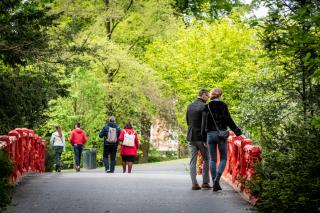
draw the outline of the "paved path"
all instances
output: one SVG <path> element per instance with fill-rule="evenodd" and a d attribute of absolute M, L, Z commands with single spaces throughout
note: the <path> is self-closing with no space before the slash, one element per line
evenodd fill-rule
<path fill-rule="evenodd" d="M 187 213 L 205 213 L 210 212 L 215 213 L 252 212 L 252 207 L 245 201 L 229 186 L 223 183 L 222 184 L 223 191 L 217 192 L 210 190 L 206 190 L 192 191 L 186 160 L 140 165 L 134 165 L 132 174 L 122 174 L 118 166 L 115 174 L 108 174 L 104 173 L 103 169 L 87 170 L 82 170 L 78 173 L 72 172 L 33 174 L 28 175 L 17 188 L 14 194 L 11 205 L 8 207 L 7 212 L 27 213 L 66 212 L 76 212 L 119 213 L 126 212 L 169 213 L 174 212 Z M 201 183 L 201 177 L 198 177 L 199 182 Z"/>

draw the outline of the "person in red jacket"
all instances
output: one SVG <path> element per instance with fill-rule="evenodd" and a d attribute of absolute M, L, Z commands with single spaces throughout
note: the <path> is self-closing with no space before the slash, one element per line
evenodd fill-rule
<path fill-rule="evenodd" d="M 76 165 L 76 171 L 78 172 L 80 171 L 80 167 L 81 157 L 83 146 L 86 142 L 87 141 L 87 137 L 85 131 L 80 128 L 80 124 L 78 121 L 77 123 L 74 130 L 71 132 L 70 137 L 70 141 L 72 145 L 74 148 L 74 153 Z"/>
<path fill-rule="evenodd" d="M 126 171 L 126 165 L 128 161 L 128 173 L 131 173 L 134 160 L 134 159 L 137 155 L 137 151 L 139 147 L 139 140 L 136 131 L 134 131 L 130 122 L 129 122 L 125 125 L 124 129 L 121 132 L 119 137 L 119 141 L 121 142 L 120 154 L 122 158 L 122 162 L 123 172 L 124 174 Z"/>

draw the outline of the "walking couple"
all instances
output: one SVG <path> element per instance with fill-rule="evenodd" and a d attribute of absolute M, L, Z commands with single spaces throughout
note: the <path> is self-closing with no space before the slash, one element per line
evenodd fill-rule
<path fill-rule="evenodd" d="M 131 173 L 134 160 L 137 155 L 137 151 L 139 146 L 139 141 L 138 136 L 136 132 L 129 121 L 126 125 L 122 131 L 115 122 L 115 117 L 111 116 L 108 123 L 103 127 L 99 134 L 99 138 L 104 138 L 104 143 L 103 158 L 105 166 L 105 173 L 114 173 L 115 169 L 116 158 L 117 148 L 119 143 L 121 144 L 120 153 L 122 159 L 122 163 L 123 173 L 127 172 L 126 171 L 126 166 L 128 163 L 128 173 Z M 110 156 L 110 161 L 109 159 Z"/>
<path fill-rule="evenodd" d="M 83 147 L 87 140 L 87 136 L 84 130 L 80 128 L 80 124 L 81 123 L 77 122 L 74 129 L 70 134 L 70 142 L 73 147 L 74 150 L 75 168 L 78 173 L 80 170 L 81 155 L 83 148 Z M 52 135 L 50 141 L 53 144 L 55 152 L 55 171 L 57 172 L 61 172 L 61 156 L 64 149 L 65 143 L 65 137 L 60 126 L 57 125 L 55 128 L 56 130 Z"/>
<path fill-rule="evenodd" d="M 187 140 L 189 144 L 190 152 L 190 174 L 192 182 L 192 190 L 198 190 L 202 188 L 207 189 L 213 188 L 213 191 L 221 190 L 220 183 L 220 179 L 226 165 L 228 152 L 228 141 L 227 143 L 228 133 L 227 129 L 228 127 L 238 136 L 242 135 L 241 131 L 234 122 L 231 116 L 227 106 L 224 102 L 221 101 L 222 95 L 222 90 L 219 88 L 213 88 L 210 92 L 206 89 L 200 89 L 197 100 L 190 104 L 187 109 L 186 119 L 188 127 Z M 198 151 L 200 151 L 203 161 L 203 169 L 202 173 L 203 179 L 203 183 L 201 187 L 199 185 L 196 178 L 197 168 L 197 159 Z M 217 146 L 220 154 L 220 162 L 218 168 L 216 164 L 217 160 Z M 210 157 L 210 169 L 213 187 L 210 186 L 209 169 L 209 155 Z M 206 104 L 209 98 L 210 102 Z"/>

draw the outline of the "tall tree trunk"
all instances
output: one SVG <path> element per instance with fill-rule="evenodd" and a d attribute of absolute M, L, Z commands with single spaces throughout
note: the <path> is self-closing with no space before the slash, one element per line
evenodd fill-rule
<path fill-rule="evenodd" d="M 141 148 L 143 153 L 143 157 L 141 160 L 141 162 L 148 162 L 149 153 L 150 147 L 150 136 L 151 124 L 152 124 L 150 119 L 148 115 L 146 113 L 142 113 L 141 116 L 140 123 L 141 121 L 141 135 L 143 139 L 143 143 L 141 144 Z"/>
<path fill-rule="evenodd" d="M 106 18 L 105 27 L 106 25 L 106 34 L 108 39 L 111 39 L 111 20 L 109 16 Z M 109 0 L 105 0 L 106 11 L 110 10 L 109 9 L 110 2 Z"/>
<path fill-rule="evenodd" d="M 75 97 L 74 101 L 73 108 L 74 115 L 76 115 L 77 111 L 77 100 Z"/>
<path fill-rule="evenodd" d="M 307 102 L 306 93 L 306 70 L 305 72 L 304 67 L 302 67 L 303 71 L 302 72 L 302 96 L 303 108 L 304 118 L 306 118 L 307 114 L 307 105 L 306 100 Z"/>

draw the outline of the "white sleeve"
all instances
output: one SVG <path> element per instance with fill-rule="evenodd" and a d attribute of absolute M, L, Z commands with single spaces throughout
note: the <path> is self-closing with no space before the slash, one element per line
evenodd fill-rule
<path fill-rule="evenodd" d="M 65 144 L 65 137 L 63 133 L 62 132 L 62 136 L 61 139 L 64 146 Z"/>
<path fill-rule="evenodd" d="M 55 135 L 53 133 L 50 140 L 51 145 L 52 144 L 54 143 Z"/>

